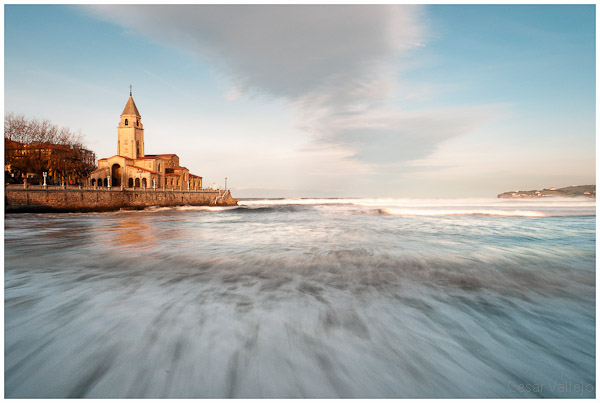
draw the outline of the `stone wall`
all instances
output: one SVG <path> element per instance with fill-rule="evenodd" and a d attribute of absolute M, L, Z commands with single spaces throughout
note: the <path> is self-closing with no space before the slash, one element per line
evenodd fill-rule
<path fill-rule="evenodd" d="M 41 188 L 19 188 L 5 189 L 5 212 L 9 213 L 20 212 L 76 212 L 109 211 L 124 209 L 141 209 L 151 206 L 158 206 L 163 207 L 189 205 L 196 206 L 230 206 L 237 205 L 237 200 L 231 197 L 230 191 L 193 191 L 147 190 L 69 189 L 61 189 L 51 188 L 45 189 Z"/>

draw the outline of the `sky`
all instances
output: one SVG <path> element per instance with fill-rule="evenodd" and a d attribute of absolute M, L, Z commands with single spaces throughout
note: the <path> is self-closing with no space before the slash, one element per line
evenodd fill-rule
<path fill-rule="evenodd" d="M 144 123 L 145 150 L 148 154 L 177 153 L 182 166 L 203 177 L 204 185 L 224 185 L 225 176 L 234 197 L 316 197 L 423 198 L 490 197 L 506 191 L 595 184 L 596 81 L 595 5 L 368 5 L 126 5 L 4 5 L 4 111 L 47 120 L 82 134 L 86 145 L 100 158 L 116 155 L 118 123 L 133 84 L 133 96 Z"/>

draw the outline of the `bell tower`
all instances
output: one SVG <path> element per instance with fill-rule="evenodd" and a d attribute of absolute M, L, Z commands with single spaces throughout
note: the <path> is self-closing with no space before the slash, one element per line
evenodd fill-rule
<path fill-rule="evenodd" d="M 141 116 L 132 97 L 131 85 L 130 87 L 130 96 L 124 109 L 121 115 L 121 119 L 118 128 L 118 146 L 117 155 L 134 159 L 144 157 L 144 130 L 141 120 Z"/>

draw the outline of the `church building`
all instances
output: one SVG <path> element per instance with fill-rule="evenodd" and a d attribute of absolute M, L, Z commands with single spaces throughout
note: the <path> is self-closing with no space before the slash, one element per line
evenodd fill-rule
<path fill-rule="evenodd" d="M 122 113 L 118 128 L 118 135 L 117 154 L 111 157 L 98 160 L 98 168 L 90 174 L 90 185 L 100 187 L 152 188 L 160 189 L 202 190 L 202 177 L 191 174 L 187 168 L 180 166 L 179 157 L 175 154 L 145 154 L 144 143 L 144 130 L 140 114 L 130 92 L 130 96 Z"/>

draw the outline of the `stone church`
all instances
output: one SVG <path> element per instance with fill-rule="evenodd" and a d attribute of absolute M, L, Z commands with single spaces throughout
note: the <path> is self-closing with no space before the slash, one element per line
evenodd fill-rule
<path fill-rule="evenodd" d="M 117 154 L 111 157 L 98 160 L 98 169 L 92 172 L 89 180 L 91 186 L 106 187 L 147 188 L 186 190 L 202 190 L 202 177 L 191 174 L 187 168 L 180 166 L 179 157 L 175 154 L 155 154 L 151 155 L 145 154 L 144 145 L 144 131 L 141 117 L 130 92 L 130 96 L 122 113 L 118 129 L 118 137 Z"/>

